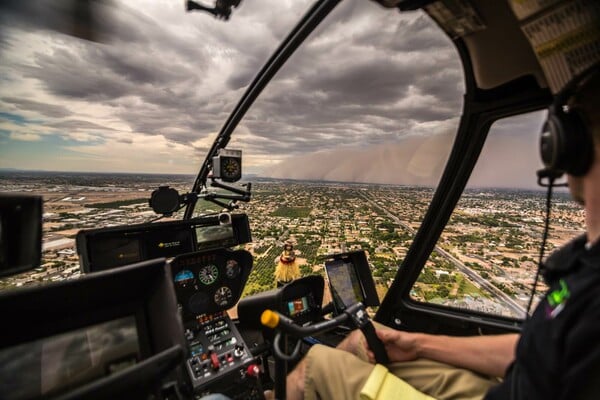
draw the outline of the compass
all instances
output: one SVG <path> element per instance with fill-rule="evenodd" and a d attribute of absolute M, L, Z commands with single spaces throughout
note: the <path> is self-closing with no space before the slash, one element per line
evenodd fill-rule
<path fill-rule="evenodd" d="M 225 180 L 238 180 L 241 176 L 241 159 L 228 157 L 223 159 L 223 174 L 222 178 Z"/>

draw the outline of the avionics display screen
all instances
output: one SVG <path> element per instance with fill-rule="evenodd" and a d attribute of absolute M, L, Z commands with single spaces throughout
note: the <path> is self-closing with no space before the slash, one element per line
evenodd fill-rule
<path fill-rule="evenodd" d="M 142 260 L 141 243 L 139 237 L 133 236 L 129 237 L 111 237 L 101 238 L 96 241 L 94 246 L 90 250 L 90 256 L 94 261 L 97 269 L 105 269 L 105 267 L 121 266 L 140 261 Z"/>
<path fill-rule="evenodd" d="M 362 293 L 361 285 L 354 266 L 352 263 L 345 262 L 340 259 L 325 263 L 326 271 L 329 281 L 335 306 L 339 309 L 344 309 L 349 306 L 358 302 L 364 302 L 364 297 Z"/>
<path fill-rule="evenodd" d="M 197 250 L 201 250 L 211 248 L 216 246 L 219 247 L 228 247 L 237 244 L 234 235 L 233 227 L 230 223 L 225 225 L 202 226 L 196 227 L 197 245 Z"/>
<path fill-rule="evenodd" d="M 170 257 L 194 251 L 192 233 L 189 228 L 183 228 L 179 229 L 174 229 L 167 231 L 159 231 L 147 233 L 145 242 L 147 255 L 149 258 Z"/>
<path fill-rule="evenodd" d="M 9 275 L 38 267 L 41 261 L 42 233 L 42 198 L 38 196 L 0 193 L 0 277 Z"/>
<path fill-rule="evenodd" d="M 303 297 L 287 302 L 287 306 L 288 316 L 293 317 L 299 315 L 301 315 L 309 310 L 309 302 L 307 297 L 303 295 Z"/>
<path fill-rule="evenodd" d="M 130 316 L 64 333 L 0 350 L 0 398 L 7 400 L 25 400 L 58 394 L 114 373 L 138 362 L 141 358 L 140 347 L 135 317 Z"/>

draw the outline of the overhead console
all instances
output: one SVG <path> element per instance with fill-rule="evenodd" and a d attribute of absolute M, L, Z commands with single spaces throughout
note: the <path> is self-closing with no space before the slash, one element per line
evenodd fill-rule
<path fill-rule="evenodd" d="M 145 260 L 161 257 L 167 258 L 204 249 L 225 248 L 250 242 L 251 238 L 250 229 L 247 214 L 222 214 L 207 216 L 186 220 L 139 224 L 79 231 L 76 238 L 77 250 L 79 255 L 81 269 L 84 273 L 101 271 Z"/>
<path fill-rule="evenodd" d="M 239 300 L 252 268 L 253 259 L 251 254 L 244 250 L 215 249 L 181 255 L 174 258 L 170 264 L 178 305 L 182 318 L 185 336 L 189 352 L 186 362 L 186 367 L 194 393 L 200 395 L 211 393 L 221 393 L 235 399 L 262 399 L 262 391 L 257 383 L 257 376 L 253 376 L 256 362 L 239 332 L 227 313 Z"/>

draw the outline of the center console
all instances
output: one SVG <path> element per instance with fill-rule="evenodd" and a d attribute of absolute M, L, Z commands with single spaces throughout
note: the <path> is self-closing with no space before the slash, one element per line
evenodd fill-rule
<path fill-rule="evenodd" d="M 268 309 L 277 311 L 290 318 L 298 325 L 303 325 L 316 322 L 321 319 L 324 288 L 324 279 L 318 275 L 313 275 L 300 278 L 291 282 L 280 288 L 274 289 L 246 297 L 239 302 L 238 307 L 239 321 L 243 326 L 253 328 L 264 328 L 261 322 L 261 316 L 264 310 Z M 272 330 L 266 330 L 263 334 L 268 338 Z"/>
<path fill-rule="evenodd" d="M 175 257 L 170 263 L 179 310 L 181 314 L 188 351 L 186 367 L 194 395 L 198 397 L 211 393 L 222 393 L 234 399 L 262 399 L 263 395 L 259 380 L 259 360 L 255 359 L 227 312 L 231 308 L 238 302 L 252 267 L 252 256 L 244 250 L 215 249 L 208 251 L 185 254 Z"/>
<path fill-rule="evenodd" d="M 225 311 L 217 313 L 200 315 L 195 322 L 186 324 L 185 334 L 190 352 L 186 365 L 191 380 L 194 393 L 201 395 L 209 393 L 223 393 L 233 398 L 248 399 L 262 399 L 262 393 L 259 389 L 256 379 L 258 379 L 256 367 L 258 363 L 253 357 L 236 327 Z"/>

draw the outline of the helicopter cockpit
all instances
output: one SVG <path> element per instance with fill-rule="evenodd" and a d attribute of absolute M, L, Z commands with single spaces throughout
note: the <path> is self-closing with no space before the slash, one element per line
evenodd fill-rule
<path fill-rule="evenodd" d="M 288 362 L 297 361 L 302 340 L 309 336 L 355 326 L 347 317 L 357 314 L 365 325 L 368 319 L 363 305 L 378 306 L 379 302 L 365 253 L 361 251 L 327 256 L 325 263 L 333 301 L 323 308 L 324 280 L 321 275 L 309 275 L 276 289 L 240 298 L 253 266 L 253 257 L 248 251 L 230 249 L 251 239 L 245 214 L 223 214 L 208 218 L 81 231 L 78 235 L 78 247 L 85 275 L 79 279 L 48 286 L 4 293 L 0 302 L 1 314 L 16 322 L 2 332 L 2 392 L 6 399 L 24 399 L 46 397 L 65 399 L 125 396 L 142 399 L 151 394 L 165 398 L 198 398 L 215 392 L 236 399 L 262 399 L 264 390 L 273 388 L 273 380 L 283 380 Z M 40 205 L 36 200 L 28 212 L 29 222 L 18 221 L 35 242 L 39 221 L 35 217 Z M 281 324 L 289 335 L 275 334 L 263 317 L 266 311 Z M 29 248 L 6 252 L 7 259 L 31 261 Z M 12 197 L 12 206 L 30 203 L 31 198 Z M 277 360 L 270 368 L 268 359 L 274 352 Z M 11 230 L 10 222 L 4 219 L 2 230 Z M 286 391 L 284 386 L 277 389 L 280 396 Z M 325 314 L 333 314 L 333 319 L 324 319 Z"/>
<path fill-rule="evenodd" d="M 235 107 L 229 98 L 218 98 L 219 107 L 233 109 L 211 143 L 203 139 L 188 142 L 194 154 L 201 150 L 205 157 L 190 189 L 168 182 L 153 187 L 149 197 L 142 187 L 144 209 L 136 207 L 137 196 L 116 201 L 117 207 L 131 207 L 136 222 L 99 223 L 114 211 L 99 213 L 90 224 L 77 225 L 79 216 L 90 212 L 70 206 L 84 200 L 85 184 L 78 183 L 72 195 L 52 198 L 12 191 L 0 195 L 0 276 L 11 276 L 33 270 L 42 275 L 42 236 L 59 229 L 72 242 L 78 277 L 0 292 L 0 315 L 7 322 L 0 332 L 0 398 L 9 400 L 86 398 L 197 399 L 216 393 L 232 399 L 263 399 L 265 390 L 274 390 L 274 398 L 285 399 L 287 373 L 313 343 L 335 346 L 353 330 L 361 328 L 377 361 L 388 358 L 371 321 L 401 330 L 464 336 L 519 332 L 529 312 L 537 286 L 538 235 L 549 226 L 540 216 L 521 217 L 544 200 L 544 193 L 531 190 L 531 185 L 553 186 L 554 176 L 534 174 L 541 164 L 530 157 L 532 140 L 536 147 L 543 110 L 553 103 L 552 89 L 527 39 L 536 34 L 533 15 L 555 11 L 574 18 L 587 17 L 582 8 L 531 1 L 375 0 L 338 8 L 341 0 L 317 0 L 295 25 L 244 90 L 236 82 L 248 66 L 225 67 L 236 96 L 242 95 Z M 364 110 L 364 120 L 334 128 L 329 118 L 306 125 L 334 144 L 325 151 L 298 155 L 262 181 L 250 182 L 239 146 L 251 129 L 239 124 L 275 75 L 284 75 L 277 88 L 284 94 L 297 88 L 284 65 L 310 36 L 320 37 L 329 15 L 334 14 L 333 30 L 343 32 L 354 17 L 359 31 L 366 2 L 382 14 L 419 12 L 421 17 L 398 22 L 397 32 L 415 33 L 412 37 L 385 37 L 373 30 L 310 43 L 323 65 L 338 55 L 337 49 L 355 34 L 357 49 L 385 55 L 379 61 L 328 73 L 328 77 L 354 87 L 355 102 L 332 90 L 316 70 L 309 76 L 311 95 L 325 103 L 301 97 L 267 99 L 272 110 L 299 109 L 290 121 L 300 122 L 302 107 L 323 118 L 325 104 L 340 102 L 339 112 L 351 119 Z M 41 104 L 4 96 L 0 100 L 15 107 L 0 114 L 9 121 L 0 127 L 0 144 L 19 136 L 24 142 L 38 138 L 18 130 L 35 120 L 16 115 L 21 108 L 42 109 Z M 187 0 L 186 11 L 202 11 L 226 22 L 253 5 L 239 0 L 215 0 L 214 5 Z M 159 93 L 150 91 L 143 80 L 135 82 L 151 100 L 148 112 L 139 116 L 151 121 L 163 94 L 178 98 L 177 108 L 198 95 L 161 88 Z M 282 122 L 262 111 L 248 124 L 258 131 L 251 148 L 259 150 Z M 94 28 L 96 7 L 106 7 L 102 2 L 86 1 L 67 14 Z M 435 79 L 423 76 L 452 61 L 438 50 L 450 46 L 462 64 L 463 84 L 457 71 L 445 68 Z M 128 96 L 121 85 L 105 107 L 132 109 L 143 95 Z M 47 10 L 7 1 L 5 11 L 20 17 L 35 13 L 34 25 Z M 272 147 L 289 150 L 313 134 L 294 126 L 286 131 L 286 142 Z M 581 213 L 576 221 L 563 218 L 551 241 L 557 247 L 565 235 L 580 230 Z M 556 66 L 557 79 L 563 79 L 562 50 L 548 45 L 548 38 L 537 38 Z M 121 141 L 111 136 L 126 129 L 111 118 L 109 133 L 96 142 L 144 142 L 134 135 Z M 118 76 L 131 74 L 125 53 L 107 55 Z M 55 86 L 70 80 L 63 75 L 40 86 L 70 98 L 78 94 Z M 407 124 L 392 135 L 401 138 L 400 151 L 386 141 L 395 117 Z M 309 182 L 292 194 L 272 190 L 285 177 L 292 188 L 304 177 Z M 97 125 L 68 120 L 63 126 L 53 121 L 53 129 L 84 126 L 84 140 Z M 382 77 L 386 56 L 408 68 Z M 41 210 L 43 203 L 55 202 L 63 220 L 51 219 Z M 94 32 L 69 25 L 66 33 L 96 41 Z M 60 49 L 61 41 L 53 54 L 77 65 L 81 60 Z M 271 279 L 277 265 L 293 267 L 283 279 Z M 39 77 L 41 68 L 25 64 L 27 80 Z M 443 39 L 418 36 L 434 27 L 443 32 Z M 138 38 L 139 31 L 122 27 L 115 30 L 128 38 Z M 506 172 L 526 197 L 497 177 Z M 180 127 L 170 130 L 160 121 L 158 129 L 176 137 L 182 136 Z M 95 101 L 107 99 L 95 92 L 103 81 L 87 86 Z M 43 112 L 53 118 L 68 113 L 58 106 Z M 175 139 L 155 154 L 181 147 Z M 259 198 L 278 210 L 251 206 Z M 137 58 L 132 63 L 147 76 L 152 75 Z M 37 61 L 51 59 L 50 55 L 32 50 Z M 416 48 L 432 47 L 428 61 Z M 561 217 L 574 209 L 564 199 Z M 219 115 L 211 104 L 202 117 Z M 462 102 L 446 95 L 463 92 Z M 149 27 L 154 22 L 146 16 L 138 18 Z M 423 87 L 440 92 L 438 97 L 427 94 Z M 342 139 L 359 143 L 356 148 L 346 146 Z M 171 79 L 178 74 L 158 66 Z M 191 84 L 215 78 L 209 73 Z M 100 53 L 86 50 L 95 63 Z M 81 152 L 103 158 L 88 147 Z M 65 30 L 45 20 L 44 27 Z M 108 207 L 105 201 L 85 208 Z M 586 59 L 581 50 L 570 58 Z M 518 180 L 532 171 L 530 182 Z M 439 130 L 433 135 L 420 135 L 425 130 Z M 300 166 L 311 172 L 296 176 Z M 360 61 L 354 53 L 346 64 Z M 212 48 L 222 60 L 230 57 Z M 378 94 L 388 98 L 375 105 Z M 127 147 L 124 156 L 137 157 Z M 461 116 L 448 116 L 455 107 Z M 396 85 L 402 88 L 380 94 Z M 259 157 L 273 157 L 266 150 Z M 282 30 L 277 24 L 270 35 Z"/>

